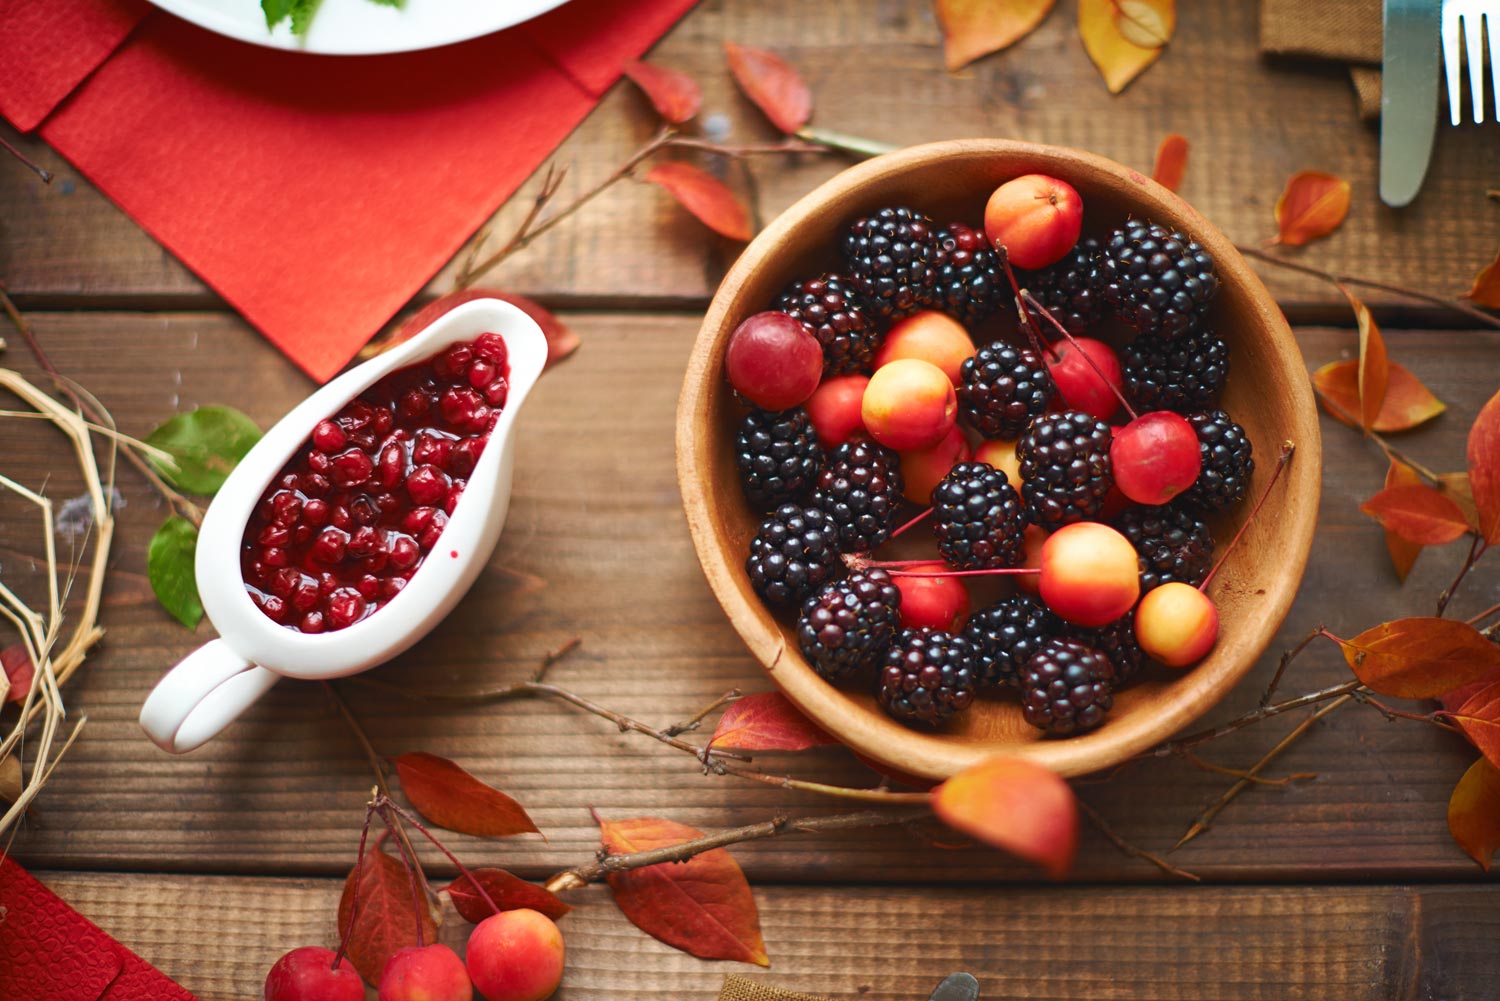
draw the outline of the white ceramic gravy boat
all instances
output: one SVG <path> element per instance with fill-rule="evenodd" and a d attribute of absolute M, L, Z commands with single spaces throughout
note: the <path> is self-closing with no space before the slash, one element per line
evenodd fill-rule
<path fill-rule="evenodd" d="M 414 644 L 437 624 L 468 590 L 487 562 L 501 534 L 511 494 L 516 417 L 546 362 L 547 343 L 538 325 L 519 308 L 497 299 L 479 299 L 457 306 L 408 341 L 334 379 L 287 414 L 241 459 L 204 515 L 196 550 L 195 575 L 205 613 L 221 636 L 188 655 L 161 679 L 142 707 L 139 721 L 152 740 L 164 749 L 178 754 L 196 748 L 219 732 L 283 677 L 317 681 L 347 676 L 385 662 Z M 442 535 L 403 590 L 364 619 L 345 628 L 319 634 L 306 634 L 276 624 L 253 604 L 240 572 L 240 549 L 247 522 L 268 485 L 311 434 L 314 427 L 390 372 L 432 357 L 454 343 L 471 340 L 486 332 L 500 333 L 508 346 L 510 371 L 508 399 Z"/>

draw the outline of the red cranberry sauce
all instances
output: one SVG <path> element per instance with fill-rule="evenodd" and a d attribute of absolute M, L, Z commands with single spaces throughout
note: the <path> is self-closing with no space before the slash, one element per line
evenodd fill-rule
<path fill-rule="evenodd" d="M 242 576 L 252 600 L 272 621 L 306 634 L 342 629 L 370 615 L 402 590 L 439 540 L 507 398 L 509 369 L 506 342 L 497 333 L 485 333 L 423 362 L 388 374 L 332 417 L 321 422 L 268 487 L 249 519 L 241 549 Z"/>

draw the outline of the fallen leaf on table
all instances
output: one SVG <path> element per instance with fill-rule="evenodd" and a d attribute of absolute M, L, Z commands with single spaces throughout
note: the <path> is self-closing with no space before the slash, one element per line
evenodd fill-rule
<path fill-rule="evenodd" d="M 673 124 L 682 124 L 694 118 L 701 108 L 701 89 L 693 78 L 682 72 L 637 61 L 626 63 L 623 73 L 643 91 L 662 118 Z"/>
<path fill-rule="evenodd" d="M 1491 683 L 1476 691 L 1455 711 L 1447 715 L 1449 720 L 1459 725 L 1465 734 L 1492 764 L 1500 768 L 1500 683 Z"/>
<path fill-rule="evenodd" d="M 1424 546 L 1408 541 L 1389 528 L 1385 528 L 1384 533 L 1388 551 L 1399 581 L 1404 582 Z M 1391 459 L 1386 478 L 1385 485 L 1387 489 L 1400 486 L 1420 485 L 1422 480 L 1419 474 L 1407 464 L 1395 459 Z"/>
<path fill-rule="evenodd" d="M 1360 510 L 1403 539 L 1420 546 L 1441 545 L 1455 540 L 1469 532 L 1469 526 L 1461 509 L 1452 500 L 1436 489 L 1421 483 L 1386 487 L 1359 506 Z"/>
<path fill-rule="evenodd" d="M 734 240 L 748 241 L 752 235 L 748 211 L 733 192 L 721 181 L 695 165 L 683 162 L 667 162 L 653 166 L 644 179 L 663 188 L 699 220 L 721 235 Z"/>
<path fill-rule="evenodd" d="M 19 703 L 24 702 L 31 689 L 35 673 L 35 669 L 29 653 L 24 643 L 18 642 L 0 650 L 0 668 L 8 685 L 8 691 L 4 697 L 4 701 Z"/>
<path fill-rule="evenodd" d="M 1296 173 L 1289 180 L 1275 207 L 1275 217 L 1278 227 L 1278 236 L 1275 241 L 1290 246 L 1302 246 L 1314 239 L 1326 236 L 1338 228 L 1346 218 L 1351 202 L 1351 187 L 1346 180 L 1324 172 L 1305 170 Z"/>
<path fill-rule="evenodd" d="M 145 443 L 171 456 L 170 462 L 149 454 L 147 458 L 160 474 L 174 486 L 188 493 L 202 495 L 214 495 L 237 464 L 262 436 L 260 429 L 247 415 L 231 407 L 205 406 L 189 412 L 176 415 L 155 429 L 144 439 Z"/>
<path fill-rule="evenodd" d="M 1379 694 L 1406 699 L 1435 698 L 1479 679 L 1500 668 L 1500 647 L 1484 638 L 1474 627 L 1460 621 L 1431 617 L 1413 617 L 1386 622 L 1340 643 L 1347 663 L 1361 682 Z"/>
<path fill-rule="evenodd" d="M 1076 853 L 1078 818 L 1077 805 L 1072 791 L 1064 779 L 1049 769 L 1021 758 L 997 757 L 982 762 L 945 781 L 933 791 L 933 810 L 948 826 L 1043 867 L 1054 878 L 1061 878 L 1069 871 Z"/>
<path fill-rule="evenodd" d="M 154 594 L 162 607 L 188 629 L 195 629 L 204 614 L 197 588 L 194 568 L 198 529 L 187 519 L 173 514 L 164 521 L 150 541 L 147 561 L 148 579 Z"/>
<path fill-rule="evenodd" d="M 423 941 L 430 943 L 436 940 L 437 925 L 428 907 L 417 909 L 411 876 L 402 862 L 383 851 L 378 843 L 366 852 L 361 862 L 348 876 L 338 905 L 337 928 L 342 935 L 347 930 L 347 955 L 361 976 L 370 984 L 377 984 L 389 958 L 400 949 L 417 945 L 417 928 L 420 921 Z M 357 915 L 353 908 L 356 878 L 359 886 Z"/>
<path fill-rule="evenodd" d="M 952 72 L 981 57 L 1008 47 L 1035 29 L 1055 6 L 1056 0 L 934 0 L 935 12 L 944 37 L 945 68 Z"/>
<path fill-rule="evenodd" d="M 1387 366 L 1387 386 L 1385 396 L 1370 429 L 1381 433 L 1405 431 L 1420 425 L 1444 412 L 1446 408 L 1415 375 L 1399 363 L 1389 362 Z M 1359 362 L 1351 359 L 1326 364 L 1314 373 L 1313 380 L 1321 404 L 1330 415 L 1351 426 L 1358 427 L 1357 416 L 1360 412 L 1358 381 Z"/>
<path fill-rule="evenodd" d="M 794 134 L 809 122 L 812 109 L 811 93 L 801 76 L 781 58 L 768 50 L 726 42 L 724 46 L 730 69 L 740 89 L 767 117 L 778 129 L 789 135 Z"/>
<path fill-rule="evenodd" d="M 433 824 L 455 831 L 481 837 L 498 837 L 524 833 L 540 833 L 519 802 L 504 793 L 484 783 L 452 761 L 426 752 L 412 752 L 393 759 L 403 792 L 419 813 Z"/>
<path fill-rule="evenodd" d="M 1158 58 L 1175 30 L 1175 0 L 1080 0 L 1078 18 L 1079 33 L 1088 54 L 1102 75 L 1111 93 L 1118 93 Z"/>
<path fill-rule="evenodd" d="M 634 925 L 666 944 L 703 959 L 726 959 L 769 966 L 755 901 L 740 866 L 724 848 L 703 852 L 683 862 L 670 862 L 609 874 L 607 879 L 619 908 Z M 661 818 L 635 818 L 617 821 L 600 820 L 602 844 L 610 854 L 626 854 L 679 844 L 702 837 L 701 831 Z"/>
<path fill-rule="evenodd" d="M 1490 860 L 1500 846 L 1500 769 L 1481 756 L 1466 772 L 1456 785 L 1451 795 L 1448 811 L 1449 829 L 1456 843 L 1488 873 Z"/>
<path fill-rule="evenodd" d="M 537 911 L 556 921 L 570 911 L 571 907 L 550 891 L 520 878 L 505 870 L 497 868 L 479 868 L 469 870 L 469 876 L 461 875 L 446 887 L 456 911 L 467 921 L 476 924 L 493 914 L 489 904 L 474 886 L 475 880 L 501 911 L 525 908 Z"/>
<path fill-rule="evenodd" d="M 1366 431 L 1372 430 L 1374 423 L 1382 408 L 1388 390 L 1390 369 L 1387 352 L 1380 330 L 1367 306 L 1345 287 L 1339 286 L 1355 313 L 1359 330 L 1357 384 L 1361 427 Z"/>
<path fill-rule="evenodd" d="M 780 692 L 767 692 L 745 696 L 732 703 L 721 716 L 708 747 L 747 751 L 798 751 L 817 746 L 833 745 L 839 743 L 809 719 Z"/>
<path fill-rule="evenodd" d="M 1169 133 L 1161 142 L 1157 151 L 1152 178 L 1165 187 L 1175 192 L 1179 188 L 1185 173 L 1189 152 L 1189 144 L 1185 137 L 1176 133 Z"/>
<path fill-rule="evenodd" d="M 1485 267 L 1477 274 L 1471 288 L 1464 296 L 1479 305 L 1492 309 L 1500 309 L 1500 254 L 1496 260 Z"/>
<path fill-rule="evenodd" d="M 1471 427 L 1466 450 L 1470 490 L 1477 510 L 1479 531 L 1488 544 L 1500 544 L 1500 392 L 1496 392 L 1483 407 Z"/>

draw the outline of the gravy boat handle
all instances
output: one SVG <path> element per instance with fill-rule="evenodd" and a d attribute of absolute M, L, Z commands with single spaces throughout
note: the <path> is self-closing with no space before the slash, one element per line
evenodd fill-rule
<path fill-rule="evenodd" d="M 237 655 L 223 639 L 215 639 L 200 647 L 177 664 L 157 684 L 142 707 L 139 722 L 150 738 L 164 750 L 174 753 L 184 753 L 197 748 L 224 729 L 282 677 Z"/>

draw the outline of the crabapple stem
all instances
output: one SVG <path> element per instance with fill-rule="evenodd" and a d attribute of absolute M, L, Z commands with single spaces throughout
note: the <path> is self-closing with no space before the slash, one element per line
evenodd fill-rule
<path fill-rule="evenodd" d="M 1021 325 L 1025 330 L 1032 345 L 1039 355 L 1058 359 L 1058 354 L 1046 340 L 1042 338 L 1034 316 L 1027 312 L 1022 303 L 1022 296 L 1028 294 L 1020 287 L 1009 259 L 1008 252 L 1002 244 L 995 247 L 1014 295 Z"/>
<path fill-rule="evenodd" d="M 892 576 L 956 577 L 1039 574 L 1041 569 L 1028 567 L 979 569 L 973 570 L 950 570 L 926 573 L 901 569 L 907 567 L 941 565 L 932 560 L 906 560 L 902 561 L 872 561 L 866 565 L 871 568 L 885 569 Z"/>
<path fill-rule="evenodd" d="M 362 881 L 362 867 L 370 825 L 375 809 L 373 802 L 367 808 L 358 849 L 353 891 L 348 925 L 341 930 L 340 942 L 334 958 L 332 969 L 336 972 L 345 955 L 348 941 L 358 917 L 360 902 L 360 885 Z"/>
<path fill-rule="evenodd" d="M 499 914 L 501 910 L 485 888 L 453 853 L 445 846 L 409 811 L 403 808 L 387 797 L 383 797 L 387 806 L 399 816 L 411 824 L 423 835 L 456 867 L 460 874 L 470 882 L 483 900 L 490 906 L 493 912 Z"/>
<path fill-rule="evenodd" d="M 413 901 L 413 918 L 416 924 L 416 938 L 418 947 L 424 947 L 426 943 L 421 918 L 421 909 L 423 905 L 419 895 L 416 873 L 419 866 L 414 849 L 397 839 L 398 854 L 408 877 Z M 376 806 L 389 831 L 394 835 L 396 831 L 396 825 L 390 808 L 392 804 L 388 800 Z"/>
<path fill-rule="evenodd" d="M 1206 593 L 1206 588 L 1239 543 L 1247 530 L 1257 517 L 1284 469 L 1288 466 L 1295 452 L 1296 445 L 1290 441 L 1284 441 L 1276 468 L 1256 504 L 1198 588 L 1202 592 Z"/>
<path fill-rule="evenodd" d="M 1021 290 L 1018 295 L 1021 300 L 1044 316 L 1056 329 L 1078 352 L 1101 380 L 1105 383 L 1132 419 L 1136 419 L 1140 416 L 1134 409 L 1117 386 L 1107 378 L 1099 366 L 1087 352 L 1083 351 L 1077 340 L 1055 316 L 1026 290 Z"/>
<path fill-rule="evenodd" d="M 932 514 L 933 508 L 929 507 L 900 526 L 891 532 L 887 541 L 897 538 L 908 530 L 921 522 Z"/>

